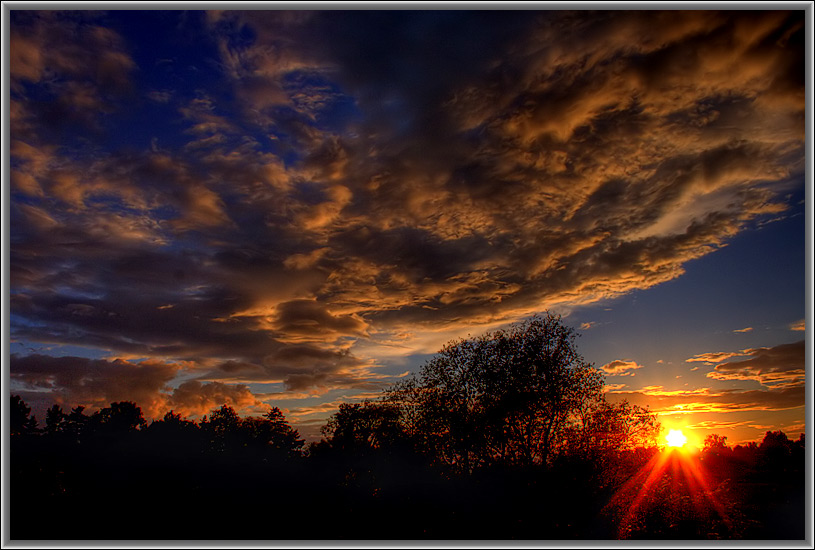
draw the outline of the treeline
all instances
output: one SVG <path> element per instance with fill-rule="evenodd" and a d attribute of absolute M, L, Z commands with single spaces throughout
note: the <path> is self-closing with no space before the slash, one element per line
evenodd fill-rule
<path fill-rule="evenodd" d="M 703 492 L 677 466 L 652 480 L 648 503 L 634 518 L 620 502 L 625 489 L 654 462 L 659 424 L 649 410 L 604 399 L 602 373 L 585 363 L 574 347 L 575 333 L 558 318 L 547 314 L 502 331 L 449 344 L 412 377 L 384 392 L 380 400 L 342 405 L 323 428 L 323 440 L 307 446 L 276 407 L 261 417 L 241 418 L 226 404 L 196 423 L 172 412 L 148 425 L 136 403 L 118 402 L 87 416 L 80 406 L 68 412 L 54 405 L 39 428 L 19 396 L 11 399 L 11 538 L 16 539 L 305 539 L 519 539 L 708 538 L 803 539 L 803 438 L 797 443 L 770 432 L 760 446 L 729 449 L 721 438 L 710 440 L 697 465 L 707 470 Z"/>
<path fill-rule="evenodd" d="M 240 417 L 232 407 L 223 405 L 197 423 L 171 411 L 148 425 L 139 406 L 132 402 L 115 402 L 91 415 L 85 414 L 83 406 L 78 406 L 67 413 L 57 404 L 48 409 L 44 428 L 38 429 L 36 418 L 30 415 L 31 409 L 19 396 L 11 396 L 10 432 L 12 436 L 31 435 L 46 435 L 50 444 L 96 445 L 133 439 L 138 431 L 141 444 L 154 446 L 164 454 L 177 448 L 197 452 L 234 452 L 238 450 L 257 453 L 265 457 L 289 458 L 299 456 L 304 444 L 297 431 L 290 426 L 279 408 L 274 407 L 261 417 Z"/>

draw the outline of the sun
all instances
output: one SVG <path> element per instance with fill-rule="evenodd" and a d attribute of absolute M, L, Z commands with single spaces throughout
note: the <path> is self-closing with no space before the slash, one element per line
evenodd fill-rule
<path fill-rule="evenodd" d="M 673 447 L 682 447 L 687 441 L 687 437 L 683 434 L 682 430 L 677 429 L 673 429 L 666 435 L 666 439 L 668 446 Z"/>

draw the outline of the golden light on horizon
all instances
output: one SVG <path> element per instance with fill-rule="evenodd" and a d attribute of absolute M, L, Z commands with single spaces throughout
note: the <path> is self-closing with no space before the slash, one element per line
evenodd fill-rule
<path fill-rule="evenodd" d="M 677 429 L 672 429 L 666 436 L 666 440 L 669 447 L 680 447 L 684 446 L 687 442 L 687 438 L 681 430 Z"/>

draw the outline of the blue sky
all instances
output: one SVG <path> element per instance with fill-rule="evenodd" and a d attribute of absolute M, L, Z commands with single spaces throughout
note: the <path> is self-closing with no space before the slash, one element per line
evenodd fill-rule
<path fill-rule="evenodd" d="M 153 418 L 171 409 L 196 417 L 226 402 L 248 415 L 279 405 L 304 434 L 312 436 L 340 403 L 374 397 L 454 338 L 483 333 L 549 309 L 582 334 L 577 343 L 585 358 L 606 372 L 608 397 L 651 406 L 667 426 L 682 425 L 698 435 L 719 432 L 734 442 L 760 438 L 767 429 L 783 429 L 794 436 L 804 430 L 804 307 L 805 293 L 804 12 L 448 11 L 12 11 L 10 19 L 10 386 L 39 411 L 52 403 L 97 408 L 117 400 L 134 400 Z"/>

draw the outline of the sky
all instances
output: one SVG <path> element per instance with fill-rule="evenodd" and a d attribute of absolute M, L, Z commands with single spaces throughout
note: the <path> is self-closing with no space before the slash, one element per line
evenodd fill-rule
<path fill-rule="evenodd" d="M 805 245 L 805 17 L 799 11 L 319 11 L 36 11 L 11 9 L 8 75 L 9 177 L 4 183 L 8 208 L 9 389 L 30 404 L 41 422 L 50 404 L 95 410 L 115 401 L 135 401 L 150 419 L 172 410 L 196 419 L 225 403 L 250 416 L 278 405 L 301 434 L 312 439 L 339 404 L 377 397 L 383 389 L 416 371 L 445 344 L 550 311 L 576 330 L 579 353 L 606 373 L 606 396 L 651 408 L 667 428 L 683 427 L 697 445 L 710 433 L 725 435 L 732 444 L 761 438 L 767 430 L 784 430 L 792 439 L 805 430 L 805 307 L 807 280 Z"/>

